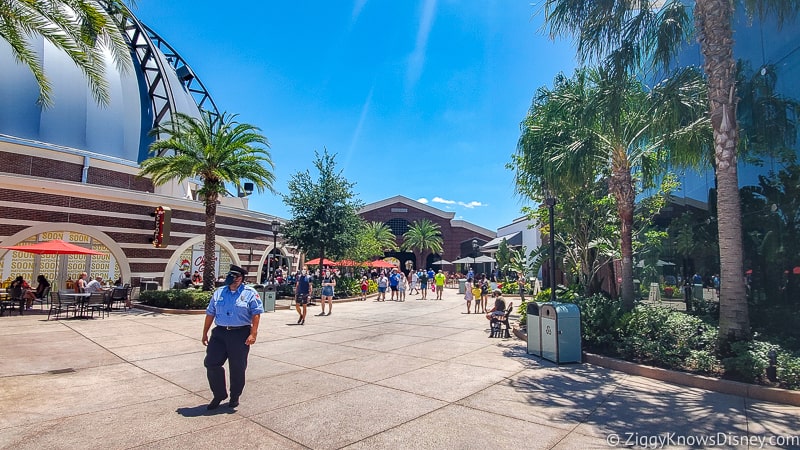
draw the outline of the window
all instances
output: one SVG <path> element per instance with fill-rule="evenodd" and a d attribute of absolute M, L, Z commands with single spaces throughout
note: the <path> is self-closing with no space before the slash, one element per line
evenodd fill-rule
<path fill-rule="evenodd" d="M 395 236 L 401 236 L 409 230 L 409 223 L 407 220 L 400 218 L 396 218 L 390 220 L 385 223 L 390 229 Z"/>

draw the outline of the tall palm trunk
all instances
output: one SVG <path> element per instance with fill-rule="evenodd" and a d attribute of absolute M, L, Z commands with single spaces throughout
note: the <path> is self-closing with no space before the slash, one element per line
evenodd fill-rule
<path fill-rule="evenodd" d="M 617 202 L 617 208 L 621 223 L 620 240 L 622 278 L 621 291 L 622 303 L 625 310 L 632 310 L 634 306 L 634 295 L 632 250 L 632 232 L 635 201 L 635 192 L 632 179 L 630 165 L 627 159 L 625 149 L 620 147 L 612 154 L 612 172 L 609 182 L 609 190 L 614 195 Z"/>
<path fill-rule="evenodd" d="M 216 244 L 215 240 L 216 232 L 216 216 L 218 195 L 215 193 L 207 195 L 205 204 L 206 216 L 205 238 L 204 247 L 203 291 L 209 291 L 214 289 L 216 277 L 214 271 L 216 255 Z"/>
<path fill-rule="evenodd" d="M 738 142 L 738 131 L 736 119 L 736 110 L 735 61 L 733 57 L 733 39 L 731 23 L 734 14 L 731 0 L 697 0 L 695 14 L 700 46 L 705 59 L 704 70 L 708 78 L 711 123 L 713 128 L 717 181 L 718 185 L 717 204 L 721 286 L 720 295 L 720 325 L 719 336 L 721 348 L 725 348 L 728 342 L 751 338 L 745 285 L 743 277 L 743 249 L 741 225 L 741 209 L 738 182 L 736 149 Z"/>

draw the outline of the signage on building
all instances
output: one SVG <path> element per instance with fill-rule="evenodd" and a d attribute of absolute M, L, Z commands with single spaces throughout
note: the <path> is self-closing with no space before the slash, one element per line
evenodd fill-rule
<path fill-rule="evenodd" d="M 153 246 L 156 248 L 163 248 L 168 246 L 171 226 L 171 208 L 167 207 L 159 206 L 155 209 L 154 216 L 155 218 L 154 223 Z"/>

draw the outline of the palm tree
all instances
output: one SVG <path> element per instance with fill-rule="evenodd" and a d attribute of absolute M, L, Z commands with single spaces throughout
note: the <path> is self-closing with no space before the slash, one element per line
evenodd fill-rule
<path fill-rule="evenodd" d="M 268 151 L 269 143 L 257 127 L 235 121 L 236 115 L 214 115 L 204 111 L 199 119 L 180 113 L 160 127 L 157 132 L 168 134 L 168 138 L 156 141 L 150 146 L 150 151 L 154 156 L 142 162 L 140 176 L 151 176 L 154 185 L 163 185 L 176 178 L 180 182 L 190 178 L 199 178 L 204 184 L 198 192 L 203 198 L 206 212 L 203 283 L 203 290 L 211 290 L 214 286 L 214 277 L 216 218 L 218 198 L 227 192 L 225 184 L 230 183 L 241 190 L 244 180 L 250 180 L 260 192 L 271 190 L 275 178 L 273 161 Z"/>
<path fill-rule="evenodd" d="M 751 338 L 743 269 L 743 251 L 740 201 L 738 187 L 737 156 L 738 134 L 737 117 L 736 64 L 733 56 L 734 39 L 731 25 L 736 5 L 744 6 L 748 14 L 763 17 L 774 13 L 780 24 L 795 17 L 800 5 L 797 0 L 747 0 L 743 1 L 721 0 L 672 0 L 602 1 L 546 0 L 544 10 L 551 37 L 568 34 L 576 40 L 578 53 L 582 59 L 607 59 L 617 75 L 640 70 L 648 64 L 667 68 L 681 47 L 690 37 L 692 17 L 698 35 L 708 87 L 709 112 L 713 128 L 718 220 L 726 225 L 718 227 L 721 275 L 720 316 L 719 342 L 723 348 L 732 341 Z"/>
<path fill-rule="evenodd" d="M 680 165 L 694 161 L 695 149 L 707 124 L 703 117 L 704 108 L 702 79 L 697 71 L 687 68 L 648 91 L 641 82 L 631 77 L 617 81 L 609 71 L 602 69 L 578 69 L 571 80 L 559 75 L 553 89 L 540 89 L 524 125 L 516 157 L 518 193 L 540 199 L 545 191 L 556 192 L 583 188 L 598 177 L 607 177 L 609 193 L 615 197 L 620 229 L 621 276 L 623 305 L 628 309 L 633 309 L 635 297 L 633 278 L 633 228 L 637 186 L 650 187 L 664 171 L 665 163 Z"/>
<path fill-rule="evenodd" d="M 397 250 L 398 246 L 396 242 L 396 238 L 389 227 L 383 223 L 375 221 L 366 222 L 366 234 L 375 241 L 382 251 L 393 250 Z"/>
<path fill-rule="evenodd" d="M 403 236 L 404 240 L 401 248 L 405 251 L 417 249 L 420 253 L 420 259 L 423 264 L 416 267 L 422 267 L 424 264 L 426 251 L 433 253 L 440 253 L 443 248 L 443 240 L 441 234 L 439 225 L 427 219 L 424 219 L 414 222 Z"/>
<path fill-rule="evenodd" d="M 65 53 L 85 75 L 96 101 L 104 105 L 109 103 L 108 84 L 104 77 L 105 65 L 104 50 L 109 49 L 115 63 L 120 70 L 128 70 L 131 66 L 130 52 L 122 34 L 111 14 L 129 14 L 121 0 L 106 0 L 104 8 L 98 1 L 68 0 L 0 0 L 0 38 L 8 43 L 15 58 L 30 69 L 39 86 L 41 103 L 46 106 L 52 105 L 52 89 L 41 63 L 42 55 L 37 54 L 33 37 L 39 35 Z"/>

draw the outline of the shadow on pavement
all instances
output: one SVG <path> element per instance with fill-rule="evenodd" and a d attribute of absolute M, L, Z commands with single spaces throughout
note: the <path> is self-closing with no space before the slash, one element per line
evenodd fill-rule
<path fill-rule="evenodd" d="M 222 405 L 218 409 L 212 410 L 208 410 L 206 403 L 198 406 L 192 407 L 185 407 L 176 409 L 176 412 L 184 417 L 191 417 L 210 416 L 222 414 L 231 414 L 235 413 L 235 409 Z"/>

